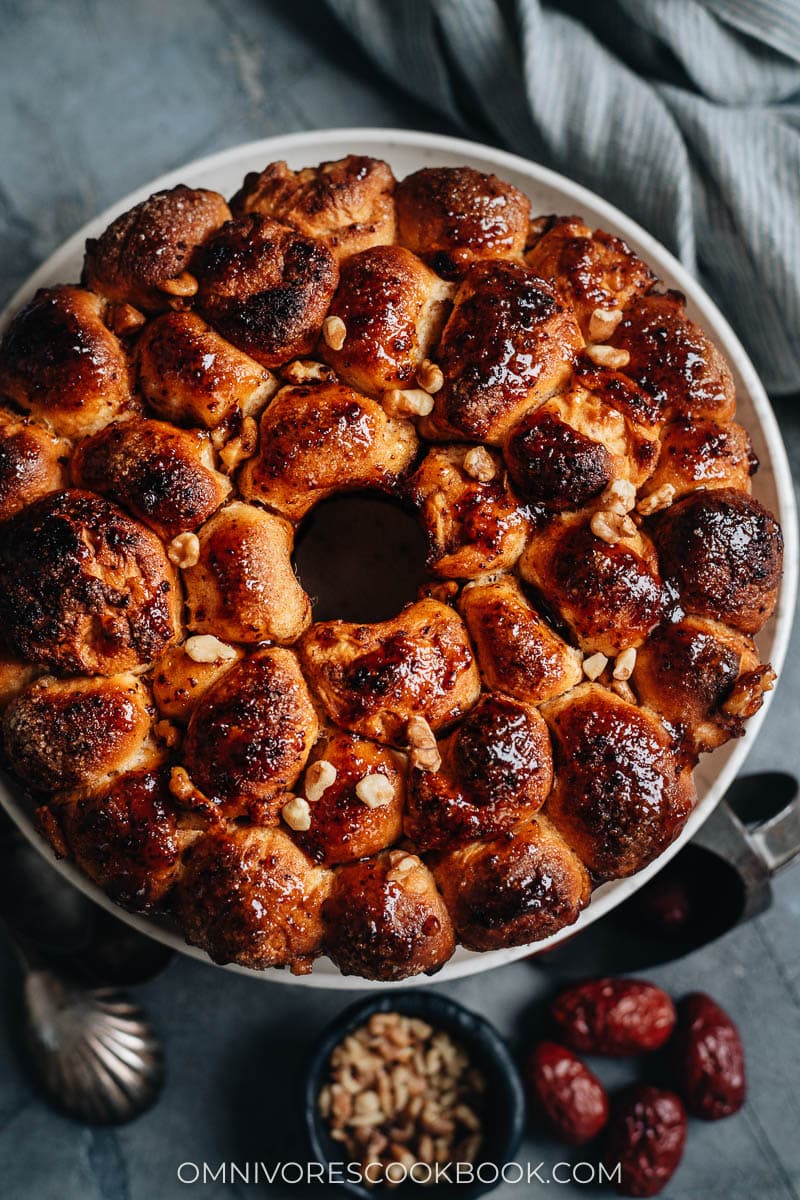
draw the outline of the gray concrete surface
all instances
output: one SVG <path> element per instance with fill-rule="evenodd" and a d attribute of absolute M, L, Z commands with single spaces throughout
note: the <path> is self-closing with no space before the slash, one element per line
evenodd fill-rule
<path fill-rule="evenodd" d="M 249 139 L 296 130 L 354 123 L 450 130 L 422 105 L 391 91 L 316 2 L 260 0 L 0 0 L 0 302 L 69 232 L 133 186 L 194 157 Z M 222 1200 L 253 1195 L 304 1196 L 306 1187 L 180 1184 L 175 1173 L 180 1162 L 273 1162 L 306 1157 L 292 1097 L 311 1038 L 352 997 L 253 982 L 180 959 L 139 993 L 165 1038 L 170 1070 L 159 1107 L 123 1130 L 84 1129 L 49 1111 L 36 1096 L 19 1057 L 16 966 L 0 945 L 0 1200 L 170 1200 L 193 1195 Z M 708 949 L 652 973 L 672 993 L 707 988 L 734 1014 L 743 1031 L 750 1071 L 750 1099 L 742 1114 L 724 1123 L 693 1124 L 683 1165 L 665 1193 L 674 1200 L 783 1200 L 800 1195 L 800 1066 L 800 869 L 780 878 L 771 911 Z M 441 988 L 494 1020 L 518 1045 L 538 1033 L 537 1006 L 555 985 L 546 968 L 523 962 L 492 974 Z M 799 769 L 800 668 L 796 635 L 780 690 L 747 769 Z M 796 471 L 800 475 L 800 399 L 775 405 Z M 520 1158 L 549 1169 L 566 1155 L 533 1129 Z M 636 1076 L 636 1066 L 611 1063 L 599 1069 L 609 1084 Z M 497 1200 L 542 1193 L 546 1188 L 502 1186 Z M 555 1191 L 567 1200 L 586 1189 L 566 1184 Z"/>

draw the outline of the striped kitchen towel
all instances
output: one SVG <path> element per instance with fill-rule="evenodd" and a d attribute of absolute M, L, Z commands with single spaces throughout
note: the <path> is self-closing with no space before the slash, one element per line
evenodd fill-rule
<path fill-rule="evenodd" d="M 564 0 L 546 5 L 537 0 L 327 0 L 340 19 L 390 78 L 471 134 L 491 138 L 590 187 L 636 218 L 698 275 L 730 319 L 751 354 L 768 389 L 777 394 L 800 391 L 800 0 Z"/>

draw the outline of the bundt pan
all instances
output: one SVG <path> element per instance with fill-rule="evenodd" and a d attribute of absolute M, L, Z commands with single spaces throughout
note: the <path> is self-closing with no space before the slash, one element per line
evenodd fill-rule
<path fill-rule="evenodd" d="M 595 195 L 524 160 L 464 141 L 393 130 L 338 130 L 256 142 L 190 165 L 126 198 L 62 246 L 10 303 L 0 357 L 0 681 L 5 771 L 0 800 L 26 834 L 80 889 L 175 949 L 265 978 L 326 987 L 398 986 L 470 975 L 543 949 L 597 919 L 640 887 L 697 829 L 729 786 L 762 722 L 787 646 L 797 577 L 797 520 L 785 451 L 764 391 L 735 335 L 697 283 L 644 231 Z M 374 624 L 327 619 L 308 591 L 335 591 L 336 559 L 320 583 L 293 571 L 294 537 L 324 498 L 367 490 L 389 496 L 415 514 L 427 542 L 427 581 Z"/>

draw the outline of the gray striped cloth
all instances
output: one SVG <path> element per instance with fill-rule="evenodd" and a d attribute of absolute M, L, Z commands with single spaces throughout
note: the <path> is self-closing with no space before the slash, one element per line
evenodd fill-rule
<path fill-rule="evenodd" d="M 327 0 L 341 21 L 392 80 L 439 111 L 459 128 L 547 165 L 601 193 L 647 228 L 701 278 L 745 343 L 766 385 L 776 395 L 800 390 L 800 0 L 568 0 L 548 5 L 536 0 Z"/>

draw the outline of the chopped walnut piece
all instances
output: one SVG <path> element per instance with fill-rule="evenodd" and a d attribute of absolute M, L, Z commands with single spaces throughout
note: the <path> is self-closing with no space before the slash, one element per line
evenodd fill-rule
<path fill-rule="evenodd" d="M 496 476 L 496 468 L 494 460 L 488 450 L 482 446 L 475 446 L 466 453 L 463 463 L 463 468 L 466 474 L 480 482 L 489 482 Z"/>
<path fill-rule="evenodd" d="M 198 663 L 211 663 L 221 661 L 228 661 L 238 657 L 234 648 L 213 635 L 194 635 L 187 639 L 183 648 L 188 657 Z"/>
<path fill-rule="evenodd" d="M 628 647 L 617 656 L 612 674 L 614 679 L 618 681 L 627 681 L 631 677 L 636 663 L 637 653 L 635 647 Z"/>
<path fill-rule="evenodd" d="M 425 771 L 433 772 L 438 771 L 441 765 L 441 757 L 433 730 L 426 719 L 420 716 L 414 716 L 408 722 L 406 730 L 407 743 L 412 767 Z"/>
<path fill-rule="evenodd" d="M 588 344 L 585 350 L 586 356 L 596 365 L 609 368 L 613 370 L 621 369 L 628 365 L 630 360 L 630 353 L 624 349 L 620 349 L 606 345 Z"/>
<path fill-rule="evenodd" d="M 608 664 L 608 658 L 603 654 L 598 652 L 583 660 L 582 666 L 585 676 L 590 680 L 594 681 L 600 677 Z"/>
<path fill-rule="evenodd" d="M 636 525 L 629 517 L 609 510 L 595 512 L 591 519 L 590 527 L 593 534 L 607 543 L 612 545 L 625 538 L 634 536 L 637 531 Z"/>
<path fill-rule="evenodd" d="M 605 341 L 612 336 L 622 319 L 623 314 L 621 309 L 606 309 L 598 306 L 593 312 L 590 319 L 588 329 L 589 337 L 592 343 L 599 343 Z"/>
<path fill-rule="evenodd" d="M 296 386 L 311 383 L 334 382 L 336 378 L 336 373 L 329 365 L 320 362 L 309 360 L 296 360 L 283 367 L 281 373 L 286 381 Z"/>
<path fill-rule="evenodd" d="M 421 388 L 430 394 L 434 394 L 440 390 L 444 383 L 444 376 L 440 367 L 426 358 L 420 365 L 416 373 L 416 378 Z"/>
<path fill-rule="evenodd" d="M 605 490 L 600 498 L 600 503 L 603 509 L 623 515 L 634 509 L 636 502 L 636 490 L 634 485 L 628 480 L 619 479 L 612 482 Z"/>
<path fill-rule="evenodd" d="M 654 513 L 670 507 L 675 495 L 675 486 L 669 483 L 665 483 L 648 495 L 639 501 L 636 507 L 638 513 L 645 517 Z"/>
<path fill-rule="evenodd" d="M 167 548 L 167 555 L 172 564 L 181 569 L 187 569 L 196 565 L 199 561 L 200 543 L 196 534 L 192 532 L 184 532 L 173 538 Z"/>
<path fill-rule="evenodd" d="M 345 323 L 339 316 L 327 316 L 323 322 L 322 329 L 322 333 L 323 339 L 328 347 L 335 351 L 341 350 L 346 340 L 347 332 Z"/>
<path fill-rule="evenodd" d="M 633 704 L 637 703 L 636 695 L 628 682 L 624 680 L 615 679 L 612 683 L 612 690 L 621 698 L 627 702 Z"/>
<path fill-rule="evenodd" d="M 387 415 L 408 417 L 417 416 L 427 416 L 432 412 L 434 405 L 433 397 L 426 391 L 419 389 L 393 389 L 384 393 L 381 399 L 382 405 Z"/>
<path fill-rule="evenodd" d="M 286 824 L 292 829 L 299 832 L 306 832 L 311 827 L 311 809 L 306 799 L 294 796 L 281 807 L 281 815 Z"/>
<path fill-rule="evenodd" d="M 394 795 L 394 790 L 391 783 L 382 773 L 372 773 L 359 780 L 356 786 L 356 794 L 359 800 L 370 808 L 383 807 L 391 803 Z"/>
<path fill-rule="evenodd" d="M 312 803 L 319 801 L 326 790 L 336 781 L 337 771 L 334 765 L 326 759 L 320 759 L 309 766 L 306 771 L 304 784 L 305 798 Z"/>

